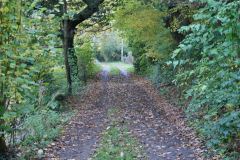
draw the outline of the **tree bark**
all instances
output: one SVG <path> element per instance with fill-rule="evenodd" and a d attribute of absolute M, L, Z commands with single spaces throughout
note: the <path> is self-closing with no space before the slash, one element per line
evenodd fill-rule
<path fill-rule="evenodd" d="M 74 41 L 75 29 L 71 28 L 71 21 L 67 20 L 64 20 L 63 39 L 63 47 L 65 62 L 66 71 L 68 87 L 68 94 L 70 94 L 71 96 L 72 90 L 72 83 L 77 77 L 78 73 L 77 62 L 77 58 L 75 54 L 74 47 Z"/>
<path fill-rule="evenodd" d="M 77 57 L 75 53 L 74 46 L 74 40 L 75 30 L 77 29 L 73 28 L 69 28 L 68 31 L 68 39 L 67 37 L 68 45 L 68 55 L 70 68 L 71 76 L 72 81 L 76 80 L 78 77 L 78 68 L 77 66 L 78 62 Z"/>
<path fill-rule="evenodd" d="M 77 58 L 74 52 L 74 38 L 76 27 L 77 25 L 81 23 L 85 20 L 89 18 L 96 12 L 99 10 L 98 6 L 104 2 L 104 0 L 83 0 L 87 5 L 88 6 L 79 13 L 73 16 L 73 20 L 69 20 L 68 16 L 67 18 L 66 16 L 63 22 L 63 49 L 65 61 L 66 74 L 67 78 L 68 94 L 71 95 L 72 93 L 72 80 L 76 77 L 77 77 L 78 70 L 77 69 Z M 65 14 L 67 14 L 67 2 L 68 1 L 64 0 L 64 4 L 63 9 Z"/>
<path fill-rule="evenodd" d="M 69 63 L 68 54 L 69 45 L 68 40 L 68 32 L 69 24 L 69 20 L 65 17 L 64 21 L 63 22 L 63 48 L 65 64 L 67 80 L 67 83 L 68 95 L 71 95 L 72 93 L 72 85 L 71 72 Z M 66 0 L 64 0 L 64 13 L 67 14 L 67 4 Z"/>

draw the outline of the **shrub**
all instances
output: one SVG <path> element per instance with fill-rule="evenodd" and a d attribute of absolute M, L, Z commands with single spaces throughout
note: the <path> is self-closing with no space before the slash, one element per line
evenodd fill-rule
<path fill-rule="evenodd" d="M 88 78 L 93 75 L 94 71 L 94 57 L 95 57 L 91 43 L 85 43 L 81 48 L 77 48 L 76 51 L 77 51 L 78 63 L 78 67 L 80 79 L 84 81 L 86 83 Z"/>
<path fill-rule="evenodd" d="M 187 111 L 189 118 L 197 128 L 200 134 L 211 148 L 217 150 L 217 154 L 224 154 L 225 158 L 234 159 L 239 159 L 240 128 L 239 121 L 240 112 L 239 108 L 240 104 L 240 77 L 239 79 L 240 72 L 239 68 L 240 56 L 240 43 L 239 39 L 240 35 L 240 23 L 239 19 L 240 9 L 239 11 L 240 1 L 232 1 L 228 2 L 211 0 L 206 0 L 205 7 L 199 10 L 199 12 L 194 16 L 196 23 L 189 26 L 183 27 L 179 31 L 183 33 L 191 32 L 181 43 L 178 49 L 174 51 L 173 58 L 173 65 L 177 70 L 178 73 L 175 79 L 176 84 L 184 88 L 186 94 L 186 98 L 191 97 L 192 99 L 187 109 Z"/>
<path fill-rule="evenodd" d="M 60 132 L 62 128 L 60 125 L 60 123 L 63 117 L 60 116 L 57 112 L 49 110 L 43 110 L 39 112 L 41 113 L 30 114 L 32 115 L 27 116 L 23 124 L 22 130 L 24 131 L 24 144 L 26 145 L 30 145 L 35 143 L 36 142 L 40 144 L 52 139 L 56 137 Z"/>

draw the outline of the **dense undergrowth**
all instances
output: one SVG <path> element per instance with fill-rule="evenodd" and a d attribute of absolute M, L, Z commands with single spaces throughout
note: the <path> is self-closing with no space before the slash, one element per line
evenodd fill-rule
<path fill-rule="evenodd" d="M 180 32 L 191 32 L 180 44 L 178 49 L 173 52 L 172 58 L 177 65 L 175 68 L 177 72 L 174 83 L 181 87 L 186 91 L 185 94 L 186 98 L 191 97 L 191 101 L 186 110 L 191 121 L 194 121 L 193 125 L 196 126 L 199 132 L 200 136 L 207 140 L 208 146 L 218 150 L 218 153 L 222 154 L 226 153 L 226 156 L 234 157 L 232 159 L 239 159 L 239 133 L 240 129 L 239 110 L 240 101 L 239 93 L 240 89 L 239 80 L 239 72 L 240 52 L 239 48 L 240 42 L 240 24 L 238 16 L 240 12 L 238 8 L 240 4 L 239 0 L 229 3 L 225 2 L 209 1 L 205 7 L 199 10 L 197 14 L 194 15 L 195 23 L 189 26 L 180 28 Z"/>
<path fill-rule="evenodd" d="M 49 2 L 34 0 L 30 2 L 22 1 L 5 0 L 0 2 L 0 119 L 0 154 L 10 154 L 10 151 L 23 151 L 17 155 L 26 158 L 41 154 L 43 146 L 61 133 L 61 127 L 68 119 L 64 111 L 69 107 L 62 104 L 67 96 L 66 89 L 73 89 L 72 93 L 76 94 L 102 67 L 97 63 L 93 63 L 96 56 L 104 55 L 106 60 L 119 60 L 121 57 L 119 41 L 127 39 L 127 43 L 121 44 L 124 52 L 133 51 L 135 73 L 150 76 L 154 83 L 161 89 L 165 86 L 172 86 L 178 91 L 182 108 L 186 111 L 187 119 L 196 130 L 198 136 L 206 143 L 209 148 L 208 156 L 216 156 L 223 159 L 239 159 L 240 149 L 240 98 L 239 94 L 240 84 L 239 66 L 240 60 L 240 2 L 236 0 L 193 0 L 189 1 L 177 0 L 173 3 L 163 0 L 122 0 L 118 5 L 110 3 L 101 6 L 99 13 L 93 16 L 92 23 L 97 25 L 88 25 L 89 21 L 87 21 L 68 34 L 81 30 L 71 41 L 74 48 L 67 48 L 68 56 L 63 57 L 64 40 L 63 33 L 63 25 L 66 19 L 70 20 L 76 18 L 77 10 L 81 10 L 88 5 L 79 1 L 53 1 Z M 111 26 L 119 31 L 110 34 L 119 33 L 109 39 L 105 35 L 99 36 L 104 40 L 102 44 L 94 45 L 93 40 L 97 32 L 106 29 L 103 27 L 111 21 Z M 64 4 L 69 4 L 69 12 L 66 16 L 63 12 Z M 120 73 L 119 69 L 114 68 L 111 74 Z M 81 33 L 86 29 L 94 34 Z M 124 66 L 129 71 L 133 71 L 132 67 Z M 110 13 L 110 8 L 115 11 Z"/>
<path fill-rule="evenodd" d="M 159 3 L 154 0 L 152 4 L 135 2 L 125 6 L 125 10 L 118 10 L 117 25 L 119 29 L 126 30 L 128 39 L 134 53 L 135 62 L 135 66 L 137 73 L 150 76 L 154 83 L 161 89 L 165 86 L 174 86 L 178 92 L 181 101 L 181 105 L 186 112 L 187 118 L 191 125 L 195 127 L 198 135 L 207 145 L 211 149 L 206 153 L 208 157 L 216 156 L 223 159 L 239 159 L 240 121 L 239 117 L 240 115 L 239 105 L 240 101 L 239 93 L 240 85 L 239 80 L 240 32 L 239 9 L 240 1 L 225 1 L 205 0 L 200 3 L 196 1 L 184 6 L 180 3 L 174 7 L 170 7 L 164 8 L 164 1 Z M 152 32 L 153 25 L 158 28 L 160 27 L 162 31 L 152 39 L 138 38 Z M 144 24 L 149 26 L 147 30 L 143 24 L 141 28 L 135 28 L 135 24 L 141 21 L 152 21 L 151 26 L 148 22 Z M 135 17 L 128 18 L 121 16 L 129 12 L 138 13 Z M 142 14 L 146 15 L 146 12 L 152 12 L 152 16 L 146 20 Z M 154 14 L 155 14 L 164 22 L 155 21 Z M 160 12 L 151 11 L 151 7 L 158 10 Z M 138 18 L 142 20 L 130 21 L 134 18 Z M 173 37 L 169 42 L 165 37 Z M 145 5 L 149 5 L 149 9 L 144 9 Z M 185 103 L 189 104 L 187 106 L 183 105 Z M 174 46 L 177 42 L 178 47 Z M 157 41 L 159 43 L 156 48 Z"/>

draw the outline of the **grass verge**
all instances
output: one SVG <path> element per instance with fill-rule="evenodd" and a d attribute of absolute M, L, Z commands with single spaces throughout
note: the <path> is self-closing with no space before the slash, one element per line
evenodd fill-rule
<path fill-rule="evenodd" d="M 120 72 L 119 68 L 113 66 L 113 67 L 110 68 L 110 75 L 115 75 L 120 74 Z"/>
<path fill-rule="evenodd" d="M 133 65 L 128 65 L 130 66 L 126 66 L 125 68 L 128 72 L 133 73 L 134 73 L 135 70 Z"/>
<path fill-rule="evenodd" d="M 134 66 L 130 64 L 122 62 L 114 62 L 115 65 L 118 65 L 124 68 L 129 72 L 133 73 L 134 71 Z"/>
<path fill-rule="evenodd" d="M 104 62 L 106 63 L 101 63 L 107 66 L 109 66 L 110 70 L 110 73 L 112 69 L 112 74 L 119 74 L 120 72 L 120 71 L 117 66 L 120 66 L 124 68 L 129 72 L 133 73 L 134 71 L 135 70 L 133 65 L 122 62 Z"/>
<path fill-rule="evenodd" d="M 95 75 L 99 72 L 103 70 L 103 68 L 101 64 L 102 63 L 94 63 L 93 72 L 92 76 L 93 75 Z"/>

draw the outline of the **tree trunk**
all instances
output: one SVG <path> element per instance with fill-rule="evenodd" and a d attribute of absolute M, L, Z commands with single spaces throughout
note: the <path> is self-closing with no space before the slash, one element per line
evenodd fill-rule
<path fill-rule="evenodd" d="M 71 24 L 74 23 L 67 18 L 69 17 L 65 17 L 65 19 L 63 22 L 63 47 L 65 63 L 67 80 L 68 91 L 68 95 L 71 95 L 72 93 L 72 84 L 73 80 L 76 80 L 78 73 L 77 62 L 77 58 L 74 51 L 74 43 L 75 27 Z M 64 0 L 64 13 L 67 14 L 67 4 L 66 0 Z"/>
<path fill-rule="evenodd" d="M 65 17 L 64 21 L 63 22 L 63 48 L 65 63 L 66 71 L 67 81 L 68 95 L 71 95 L 72 93 L 72 85 L 71 72 L 69 63 L 68 54 L 69 43 L 68 38 L 69 40 L 68 36 L 69 20 Z M 64 0 L 64 13 L 67 14 L 67 4 L 66 0 Z"/>
<path fill-rule="evenodd" d="M 77 58 L 75 54 L 74 53 L 74 37 L 76 26 L 92 16 L 95 12 L 99 11 L 99 6 L 105 1 L 103 0 L 86 0 L 88 1 L 83 1 L 88 5 L 79 13 L 74 15 L 72 20 L 69 20 L 69 17 L 63 17 L 65 18 L 63 22 L 63 38 L 62 36 L 63 42 L 63 51 L 65 60 L 66 74 L 67 78 L 68 94 L 71 95 L 72 93 L 72 80 L 76 78 L 77 78 L 78 71 L 77 62 Z M 63 0 L 64 3 L 63 8 L 63 15 L 67 15 L 68 10 L 67 5 L 67 0 Z"/>
<path fill-rule="evenodd" d="M 69 43 L 68 40 L 68 27 L 69 25 L 68 20 L 64 20 L 64 28 L 63 32 L 64 32 L 63 36 L 64 34 L 63 39 L 63 49 L 64 53 L 65 65 L 66 71 L 67 81 L 68 95 L 71 95 L 72 93 L 72 86 L 71 71 L 69 63 L 68 54 Z"/>
<path fill-rule="evenodd" d="M 72 82 L 77 79 L 78 75 L 77 58 L 76 54 L 75 56 L 74 45 L 74 41 L 75 29 L 73 28 L 71 28 L 71 21 L 67 20 L 64 20 L 64 28 L 63 33 L 64 31 L 63 42 L 63 46 L 65 62 L 66 71 L 68 86 L 68 94 L 70 94 L 71 96 L 72 90 Z"/>
<path fill-rule="evenodd" d="M 76 81 L 78 77 L 78 70 L 77 63 L 78 65 L 77 57 L 75 53 L 74 46 L 74 42 L 75 28 L 73 28 L 69 27 L 68 32 L 68 40 L 67 38 L 68 44 L 68 55 L 70 68 L 71 76 L 72 81 Z M 68 26 L 71 26 L 71 22 L 70 25 Z"/>

